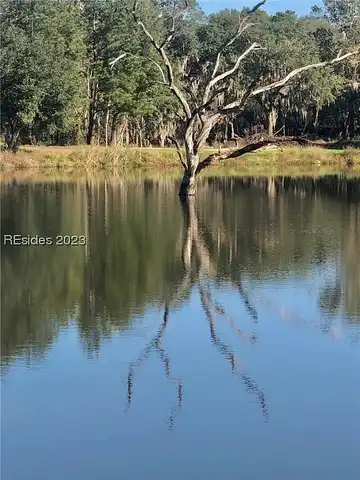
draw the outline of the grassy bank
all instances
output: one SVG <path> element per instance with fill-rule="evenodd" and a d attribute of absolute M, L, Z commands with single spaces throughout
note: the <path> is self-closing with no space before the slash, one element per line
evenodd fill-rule
<path fill-rule="evenodd" d="M 3 173 L 29 169 L 35 172 L 87 172 L 96 173 L 102 171 L 118 171 L 124 173 L 147 170 L 159 171 L 168 170 L 179 170 L 179 162 L 176 150 L 172 148 L 125 148 L 74 146 L 64 147 L 39 147 L 27 146 L 21 148 L 18 153 L 14 154 L 2 150 L 0 156 L 1 169 Z M 213 173 L 226 170 L 233 172 L 250 170 L 254 172 L 262 171 L 271 173 L 282 172 L 289 169 L 319 168 L 324 167 L 337 171 L 349 171 L 360 172 L 360 149 L 331 150 L 318 147 L 285 147 L 281 150 L 272 149 L 250 153 L 238 158 L 219 161 L 204 171 Z M 214 149 L 204 149 L 201 154 L 202 158 L 217 151 Z"/>

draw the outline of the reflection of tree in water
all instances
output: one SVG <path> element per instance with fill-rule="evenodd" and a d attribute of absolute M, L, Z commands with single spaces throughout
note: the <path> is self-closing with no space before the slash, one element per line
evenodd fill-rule
<path fill-rule="evenodd" d="M 2 323 L 1 336 L 3 365 L 19 356 L 31 356 L 46 351 L 56 339 L 60 329 L 67 326 L 69 319 L 75 322 L 83 347 L 91 354 L 98 351 L 104 338 L 109 338 L 114 331 L 128 327 L 133 316 L 141 316 L 149 305 L 161 304 L 166 296 L 166 289 L 172 289 L 176 283 L 182 268 L 180 262 L 175 262 L 181 217 L 171 210 L 171 215 L 163 215 L 166 210 L 160 202 L 148 201 L 148 197 L 161 199 L 164 194 L 164 186 L 154 183 L 144 186 L 134 182 L 125 183 L 118 179 L 114 181 L 79 183 L 18 184 L 2 186 L 1 210 L 2 232 L 35 236 L 87 235 L 87 247 L 3 247 L 1 258 L 2 284 L 1 295 Z"/>
<path fill-rule="evenodd" d="M 168 426 L 171 430 L 174 426 L 174 420 L 176 415 L 180 410 L 182 406 L 182 400 L 183 384 L 181 378 L 173 377 L 171 373 L 171 360 L 166 350 L 162 345 L 163 336 L 168 325 L 169 309 L 168 303 L 167 305 L 166 303 L 164 311 L 163 321 L 159 329 L 154 337 L 142 351 L 136 361 L 132 362 L 129 367 L 127 386 L 127 410 L 130 406 L 132 400 L 134 377 L 137 369 L 142 365 L 144 361 L 148 359 L 152 352 L 155 351 L 163 364 L 166 377 L 172 382 L 176 383 L 177 387 L 177 402 L 172 408 L 168 420 Z"/>
<path fill-rule="evenodd" d="M 248 343 L 256 343 L 256 336 L 247 334 L 240 329 L 235 322 L 226 312 L 225 307 L 213 299 L 212 286 L 212 280 L 216 279 L 217 267 L 202 236 L 196 211 L 194 198 L 188 198 L 182 202 L 185 231 L 182 253 L 182 257 L 184 269 L 184 279 L 181 285 L 182 290 L 186 284 L 198 287 L 201 302 L 209 327 L 211 342 L 217 350 L 228 362 L 234 375 L 242 381 L 249 392 L 255 395 L 260 405 L 263 415 L 267 419 L 267 405 L 264 393 L 250 376 L 242 367 L 232 348 L 222 341 L 216 330 L 215 320 L 217 315 L 227 319 L 235 332 L 244 341 Z M 129 365 L 127 402 L 129 407 L 132 400 L 135 371 L 150 355 L 152 351 L 156 351 L 164 364 L 166 377 L 170 380 L 178 383 L 178 399 L 176 407 L 172 409 L 168 423 L 171 429 L 174 424 L 174 416 L 181 409 L 182 401 L 183 384 L 180 378 L 175 378 L 170 375 L 171 367 L 170 359 L 165 349 L 161 346 L 166 328 L 168 324 L 170 302 L 166 304 L 163 322 L 155 336 L 140 354 L 137 360 Z M 245 304 L 253 319 L 257 321 L 256 309 L 251 303 L 240 280 L 237 283 Z"/>
<path fill-rule="evenodd" d="M 203 278 L 208 277 L 214 282 L 230 282 L 240 295 L 250 317 L 255 321 L 257 317 L 253 298 L 246 289 L 246 279 L 275 281 L 286 273 L 303 278 L 315 269 L 339 264 L 336 278 L 328 280 L 319 299 L 319 305 L 326 316 L 331 311 L 349 323 L 360 324 L 360 281 L 358 255 L 360 240 L 360 181 L 339 176 L 318 179 L 278 177 L 269 180 L 264 177 L 203 179 L 199 183 L 197 199 L 198 216 L 201 220 L 201 235 L 196 235 L 196 225 L 185 231 L 185 249 L 181 233 L 185 227 L 173 180 L 126 182 L 120 179 L 66 183 L 57 182 L 3 185 L 1 195 L 1 225 L 3 233 L 51 236 L 61 234 L 88 235 L 87 248 L 35 247 L 3 247 L 1 259 L 2 277 L 1 303 L 2 313 L 2 353 L 3 365 L 20 355 L 31 358 L 50 349 L 61 328 L 67 328 L 69 320 L 75 322 L 83 345 L 91 353 L 98 351 L 103 340 L 113 335 L 113 331 L 128 328 L 133 318 L 142 315 L 150 305 L 159 306 L 172 299 L 171 308 L 185 269 L 194 281 L 202 263 Z M 314 327 L 311 323 L 285 310 L 277 299 L 257 299 L 285 320 Z M 231 321 L 212 297 L 213 315 Z M 189 234 L 196 237 L 197 251 L 187 238 Z M 190 296 L 189 287 L 183 295 Z"/>
<path fill-rule="evenodd" d="M 341 300 L 338 311 L 347 323 L 360 322 L 360 278 L 358 258 L 360 239 L 360 182 L 358 178 L 349 178 L 334 175 L 320 178 L 306 177 L 297 178 L 281 177 L 270 179 L 264 177 L 230 178 L 226 180 L 214 178 L 207 181 L 198 192 L 202 199 L 199 203 L 202 216 L 210 231 L 217 255 L 221 260 L 224 275 L 228 275 L 234 280 L 240 271 L 244 271 L 253 278 L 276 278 L 290 271 L 297 275 L 305 275 L 311 269 L 318 268 L 320 272 L 323 264 L 338 271 L 331 289 L 327 281 L 327 289 L 320 303 L 324 311 L 328 311 L 326 305 L 330 306 L 331 302 L 324 302 L 325 296 L 341 286 Z"/>

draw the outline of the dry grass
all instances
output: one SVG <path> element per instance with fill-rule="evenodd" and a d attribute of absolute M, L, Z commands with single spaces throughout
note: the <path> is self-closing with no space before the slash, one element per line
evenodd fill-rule
<path fill-rule="evenodd" d="M 160 151 L 145 152 L 140 149 L 78 146 L 72 147 L 23 147 L 18 153 L 14 154 L 5 151 L 1 152 L 1 163 L 2 169 L 23 169 L 34 168 L 39 170 L 44 169 L 74 171 L 100 171 L 112 168 L 128 171 L 134 169 L 151 167 L 152 166 L 160 167 L 165 166 L 177 165 L 177 156 L 175 151 L 169 151 L 169 155 L 165 155 Z"/>
<path fill-rule="evenodd" d="M 175 148 L 133 148 L 97 147 L 81 146 L 59 147 L 41 147 L 25 146 L 16 154 L 4 151 L 0 152 L 0 165 L 3 173 L 24 170 L 55 172 L 82 173 L 91 173 L 113 171 L 124 173 L 135 171 L 167 171 L 179 169 L 179 161 Z M 329 150 L 316 147 L 285 147 L 281 150 L 269 149 L 248 154 L 238 158 L 220 161 L 208 168 L 206 172 L 213 173 L 225 170 L 233 172 L 262 171 L 269 173 L 279 173 L 290 169 L 317 168 L 330 168 L 335 171 L 360 171 L 360 149 Z M 202 150 L 201 157 L 203 158 L 217 150 L 211 148 Z"/>

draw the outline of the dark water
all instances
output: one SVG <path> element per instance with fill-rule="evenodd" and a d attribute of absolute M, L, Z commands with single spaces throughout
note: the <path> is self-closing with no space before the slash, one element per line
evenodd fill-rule
<path fill-rule="evenodd" d="M 212 479 L 360 479 L 360 180 L 335 177 L 299 178 L 203 179 L 195 202 L 180 204 L 176 184 L 171 180 L 4 184 L 1 192 L 2 233 L 35 237 L 86 236 L 86 245 L 2 246 L 2 480 Z"/>

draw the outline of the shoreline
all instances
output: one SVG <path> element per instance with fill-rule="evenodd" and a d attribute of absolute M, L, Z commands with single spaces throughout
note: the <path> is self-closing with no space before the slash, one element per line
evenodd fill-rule
<path fill-rule="evenodd" d="M 15 154 L 5 151 L 0 151 L 0 171 L 2 175 L 30 172 L 42 175 L 66 174 L 70 175 L 87 174 L 129 174 L 134 172 L 165 174 L 181 173 L 181 168 L 176 150 L 172 148 L 135 148 L 74 146 L 60 147 L 24 146 Z M 338 173 L 360 173 L 360 148 L 352 148 L 339 150 L 316 147 L 301 147 L 285 146 L 281 149 L 268 149 L 249 153 L 237 158 L 218 161 L 203 170 L 200 175 L 219 174 L 252 174 L 259 173 L 275 175 L 283 173 L 294 174 L 298 171 L 310 170 L 315 172 L 322 169 L 328 169 Z M 219 150 L 213 148 L 204 148 L 200 155 L 201 159 Z"/>

